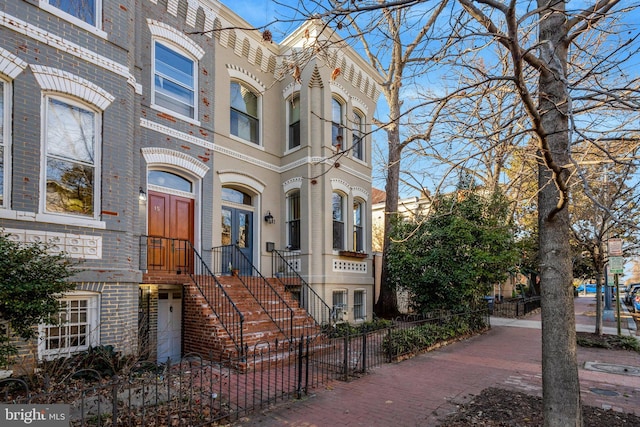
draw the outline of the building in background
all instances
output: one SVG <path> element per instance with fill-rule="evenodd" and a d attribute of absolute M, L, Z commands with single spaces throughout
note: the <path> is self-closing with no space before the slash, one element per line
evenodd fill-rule
<path fill-rule="evenodd" d="M 278 276 L 274 253 L 286 254 L 287 265 L 331 308 L 333 317 L 355 322 L 371 319 L 373 300 L 371 221 L 372 203 L 370 125 L 379 94 L 379 76 L 357 53 L 317 21 L 308 21 L 278 44 L 217 1 L 142 0 L 69 2 L 39 1 L 3 2 L 0 13 L 0 228 L 19 242 L 56 241 L 57 249 L 83 261 L 83 271 L 74 278 L 78 290 L 63 297 L 62 308 L 68 321 L 60 326 L 41 325 L 39 342 L 25 345 L 22 351 L 40 359 L 70 354 L 98 345 L 112 345 L 124 353 L 142 352 L 159 361 L 179 357 L 186 349 L 185 335 L 206 325 L 193 306 L 202 283 L 186 287 L 199 259 L 215 275 L 226 273 L 233 261 L 224 254 L 232 244 L 252 266 L 248 274 L 267 277 Z"/>

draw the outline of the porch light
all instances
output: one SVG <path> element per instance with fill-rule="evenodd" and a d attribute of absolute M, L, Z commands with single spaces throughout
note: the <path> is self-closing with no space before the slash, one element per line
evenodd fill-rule
<path fill-rule="evenodd" d="M 142 201 L 147 201 L 147 196 L 146 192 L 141 188 L 143 187 L 139 187 L 139 200 Z"/>
<path fill-rule="evenodd" d="M 271 214 L 269 210 L 266 215 L 264 217 L 265 222 L 269 224 L 273 224 L 275 223 L 275 219 L 272 214 Z"/>

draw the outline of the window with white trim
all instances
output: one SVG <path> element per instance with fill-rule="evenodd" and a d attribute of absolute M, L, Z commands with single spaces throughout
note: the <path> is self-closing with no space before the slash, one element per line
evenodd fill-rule
<path fill-rule="evenodd" d="M 334 290 L 332 294 L 332 321 L 342 321 L 346 320 L 347 312 L 347 291 L 344 289 L 340 289 L 338 290 Z"/>
<path fill-rule="evenodd" d="M 44 101 L 45 105 L 45 115 L 44 148 L 46 165 L 44 169 L 44 212 L 64 214 L 96 218 L 98 209 L 96 209 L 98 193 L 97 188 L 100 177 L 99 168 L 100 163 L 97 157 L 100 153 L 98 125 L 101 114 L 69 100 L 46 96 Z"/>
<path fill-rule="evenodd" d="M 182 116 L 194 119 L 196 118 L 196 102 L 195 104 L 197 62 L 188 56 L 177 51 L 168 45 L 155 40 L 154 47 L 154 77 L 153 104 L 176 113 Z"/>
<path fill-rule="evenodd" d="M 300 125 L 300 98 L 298 94 L 295 94 L 288 102 L 289 136 L 288 149 L 292 149 L 300 146 L 301 142 Z"/>
<path fill-rule="evenodd" d="M 339 146 L 338 150 L 343 150 L 346 148 L 344 144 L 344 137 L 343 133 L 344 123 L 344 117 L 343 119 L 344 109 L 343 102 L 335 97 L 332 100 L 332 145 L 337 147 Z"/>
<path fill-rule="evenodd" d="M 57 324 L 40 326 L 39 354 L 40 358 L 51 358 L 65 356 L 86 350 L 91 346 L 99 345 L 99 294 L 93 293 L 82 293 L 78 292 L 67 295 L 60 300 L 60 310 L 57 316 Z"/>
<path fill-rule="evenodd" d="M 345 226 L 344 207 L 344 196 L 338 192 L 332 192 L 332 209 L 333 231 L 333 241 L 332 246 L 334 250 L 340 250 L 344 249 Z"/>
<path fill-rule="evenodd" d="M 354 295 L 353 312 L 354 320 L 366 320 L 366 304 L 365 306 L 366 300 L 365 301 L 366 292 L 363 290 L 355 290 Z"/>
<path fill-rule="evenodd" d="M 10 146 L 10 118 L 9 114 L 11 109 L 9 103 L 9 99 L 10 92 L 8 83 L 0 79 L 0 208 L 4 207 L 8 207 L 8 201 L 10 177 L 9 165 L 11 164 L 9 155 L 11 151 Z"/>
<path fill-rule="evenodd" d="M 355 199 L 353 205 L 353 250 L 357 252 L 364 252 L 364 233 L 363 229 L 364 223 L 364 204 L 360 199 Z"/>
<path fill-rule="evenodd" d="M 287 193 L 287 243 L 288 241 L 287 248 L 291 250 L 300 250 L 300 238 L 301 234 L 300 223 L 300 190 L 295 190 Z"/>
<path fill-rule="evenodd" d="M 97 27 L 101 25 L 100 20 L 102 1 L 100 0 L 45 0 L 45 2 L 68 15 L 92 26 Z"/>
<path fill-rule="evenodd" d="M 242 83 L 233 81 L 230 85 L 230 133 L 235 136 L 255 144 L 260 144 L 260 138 L 259 96 L 249 87 Z"/>
<path fill-rule="evenodd" d="M 362 114 L 354 109 L 353 116 L 352 145 L 352 156 L 357 159 L 364 160 L 364 137 L 363 139 L 364 131 L 364 119 Z"/>

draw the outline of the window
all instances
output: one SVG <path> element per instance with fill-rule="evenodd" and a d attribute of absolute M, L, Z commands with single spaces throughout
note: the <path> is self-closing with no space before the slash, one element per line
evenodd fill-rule
<path fill-rule="evenodd" d="M 332 98 L 332 145 L 338 147 L 337 149 L 340 150 L 345 148 L 343 144 L 343 105 L 337 98 Z"/>
<path fill-rule="evenodd" d="M 333 250 L 340 250 L 344 249 L 344 197 L 340 193 L 334 192 L 332 195 L 332 201 L 333 233 Z"/>
<path fill-rule="evenodd" d="M 352 135 L 353 139 L 352 153 L 353 157 L 360 160 L 364 160 L 363 141 L 363 134 L 364 120 L 362 115 L 358 112 L 354 110 L 353 117 L 353 131 Z"/>
<path fill-rule="evenodd" d="M 10 179 L 9 168 L 10 162 L 9 157 L 10 153 L 9 142 L 9 132 L 10 126 L 8 126 L 9 121 L 7 116 L 9 112 L 10 108 L 8 104 L 8 97 L 10 92 L 8 89 L 8 84 L 0 79 L 0 207 L 8 207 L 7 204 L 8 184 Z"/>
<path fill-rule="evenodd" d="M 353 205 L 353 250 L 357 252 L 364 252 L 364 236 L 363 231 L 364 209 L 364 205 L 362 201 L 356 200 Z"/>
<path fill-rule="evenodd" d="M 295 95 L 288 103 L 289 107 L 289 142 L 288 149 L 292 149 L 300 146 L 300 99 L 299 95 Z"/>
<path fill-rule="evenodd" d="M 148 174 L 148 183 L 154 185 L 177 190 L 188 193 L 192 193 L 193 189 L 193 185 L 192 182 L 180 176 L 170 172 L 155 170 L 151 170 Z"/>
<path fill-rule="evenodd" d="M 332 294 L 332 321 L 344 321 L 347 314 L 347 290 L 334 290 Z"/>
<path fill-rule="evenodd" d="M 259 145 L 259 125 L 258 102 L 258 96 L 250 89 L 246 86 L 238 82 L 232 82 L 230 88 L 230 97 L 231 101 L 230 114 L 230 134 Z"/>
<path fill-rule="evenodd" d="M 355 320 L 366 320 L 365 295 L 365 290 L 354 290 L 354 296 L 353 315 Z"/>
<path fill-rule="evenodd" d="M 52 6 L 71 16 L 92 26 L 98 26 L 98 14 L 100 10 L 101 3 L 100 0 L 45 0 Z"/>
<path fill-rule="evenodd" d="M 154 104 L 186 117 L 195 118 L 195 61 L 179 53 L 160 42 L 156 41 L 154 45 L 154 97 L 153 102 Z"/>
<path fill-rule="evenodd" d="M 300 248 L 300 191 L 292 191 L 287 196 L 287 233 L 288 249 L 295 250 L 299 250 Z"/>
<path fill-rule="evenodd" d="M 46 170 L 45 183 L 46 187 L 45 198 L 45 211 L 51 213 L 69 214 L 94 218 L 96 210 L 96 181 L 100 178 L 97 170 L 99 163 L 96 158 L 98 141 L 98 135 L 96 134 L 98 114 L 83 107 L 65 102 L 56 98 L 49 97 L 45 98 L 46 106 L 46 129 L 45 133 Z"/>
<path fill-rule="evenodd" d="M 98 324 L 99 320 L 99 298 L 97 294 L 73 294 L 63 298 L 60 302 L 60 310 L 57 316 L 58 325 L 44 325 L 40 326 L 41 339 L 39 344 L 40 356 L 45 358 L 49 357 L 62 356 L 86 350 L 91 346 L 96 346 L 99 342 Z"/>

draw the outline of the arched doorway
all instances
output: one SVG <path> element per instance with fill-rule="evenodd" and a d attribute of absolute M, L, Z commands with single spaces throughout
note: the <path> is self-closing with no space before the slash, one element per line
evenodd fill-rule
<path fill-rule="evenodd" d="M 253 264 L 253 253 L 254 227 L 253 220 L 254 214 L 253 201 L 253 197 L 245 191 L 229 187 L 222 187 L 221 233 L 221 242 L 222 246 L 235 244 L 249 261 Z M 223 256 L 223 268 L 230 263 L 233 263 L 229 256 Z M 241 272 L 246 274 L 251 272 Z"/>
<path fill-rule="evenodd" d="M 193 182 L 173 172 L 162 170 L 149 170 L 148 175 L 148 233 L 150 237 L 148 259 L 149 269 L 177 272 L 189 272 L 192 267 L 192 246 L 194 242 L 194 226 L 195 220 L 194 213 L 195 199 Z"/>

